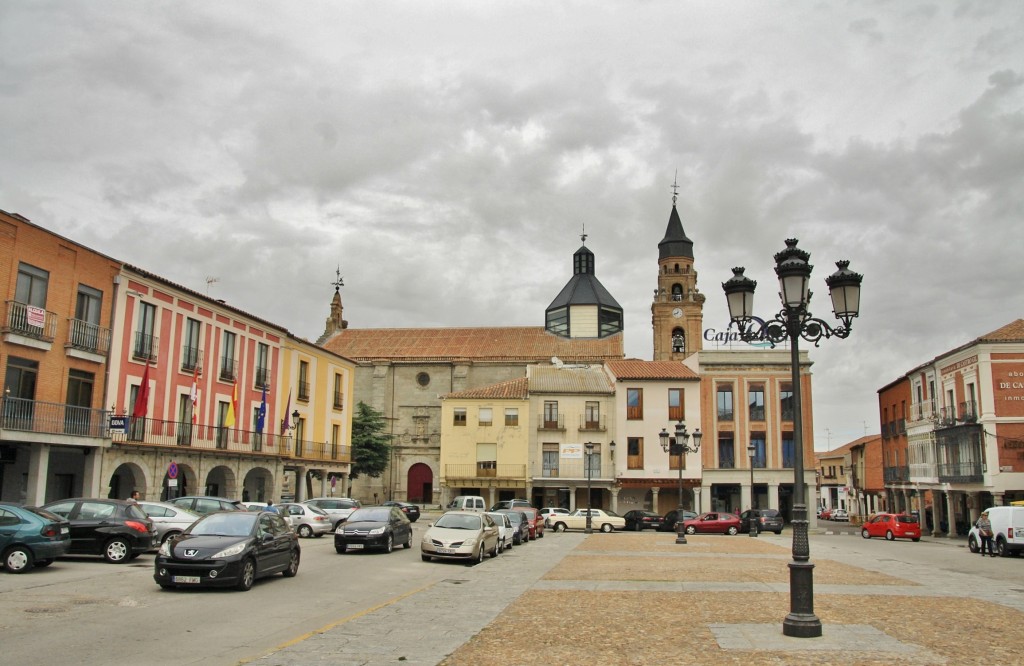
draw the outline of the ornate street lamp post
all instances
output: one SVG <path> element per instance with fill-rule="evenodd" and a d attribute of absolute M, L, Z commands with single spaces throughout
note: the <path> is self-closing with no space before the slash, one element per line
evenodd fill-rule
<path fill-rule="evenodd" d="M 675 426 L 674 438 L 670 439 L 670 435 L 665 428 L 658 434 L 662 448 L 667 454 L 679 456 L 678 471 L 679 475 L 677 520 L 676 524 L 677 530 L 676 544 L 687 544 L 683 516 L 684 507 L 683 502 L 683 484 L 682 473 L 686 453 L 698 453 L 702 437 L 702 432 L 698 429 L 692 434 L 693 446 L 688 445 L 691 436 L 688 432 L 684 423 L 680 420 Z"/>
<path fill-rule="evenodd" d="M 757 448 L 752 441 L 747 448 L 747 457 L 750 458 L 750 513 L 747 514 L 749 517 L 747 521 L 747 534 L 753 537 L 757 537 L 757 495 L 754 494 L 754 458 L 757 454 Z"/>
<path fill-rule="evenodd" d="M 587 511 L 585 531 L 586 534 L 592 534 L 592 517 L 591 478 L 592 474 L 591 469 L 591 458 L 595 445 L 592 441 L 585 444 L 586 456 L 585 462 L 587 481 Z"/>
<path fill-rule="evenodd" d="M 808 263 L 811 254 L 797 248 L 797 239 L 787 239 L 785 249 L 774 256 L 783 309 L 772 319 L 755 323 L 752 305 L 756 282 L 744 276 L 742 267 L 733 268 L 733 276 L 723 284 L 730 312 L 730 326 L 735 324 L 743 341 L 767 341 L 773 348 L 779 343 L 788 340 L 790 345 L 794 414 L 794 487 L 792 561 L 790 565 L 790 611 L 783 623 L 783 635 L 795 637 L 821 637 L 822 626 L 813 609 L 813 565 L 809 561 L 808 520 L 805 491 L 802 427 L 801 389 L 799 367 L 799 341 L 801 337 L 817 346 L 823 338 L 837 337 L 842 339 L 849 336 L 853 319 L 859 316 L 860 289 L 863 276 L 848 270 L 849 261 L 837 261 L 838 270 L 826 279 L 835 315 L 841 323 L 834 327 L 813 316 L 808 309 L 812 294 L 807 287 L 813 266 Z"/>

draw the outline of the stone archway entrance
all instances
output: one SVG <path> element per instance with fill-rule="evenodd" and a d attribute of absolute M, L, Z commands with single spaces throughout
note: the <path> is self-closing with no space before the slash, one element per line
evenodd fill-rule
<path fill-rule="evenodd" d="M 410 467 L 407 477 L 407 501 L 416 503 L 433 504 L 433 474 L 431 469 L 426 463 L 416 463 Z"/>

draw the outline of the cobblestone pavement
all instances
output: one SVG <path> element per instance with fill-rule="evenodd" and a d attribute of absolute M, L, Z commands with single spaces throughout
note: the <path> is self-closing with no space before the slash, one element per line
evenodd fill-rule
<path fill-rule="evenodd" d="M 337 624 L 254 662 L 262 666 L 287 666 L 318 663 L 346 665 L 421 664 L 451 666 L 530 663 L 541 660 L 549 664 L 923 664 L 1018 663 L 1024 630 L 1024 594 L 995 580 L 961 575 L 894 560 L 864 562 L 835 548 L 813 554 L 816 614 L 824 624 L 822 638 L 799 639 L 782 636 L 781 622 L 789 610 L 788 562 L 790 558 L 790 535 L 749 538 L 693 535 L 685 548 L 674 543 L 674 534 L 630 533 L 613 535 L 564 533 L 548 537 L 472 568 L 452 566 L 452 577 Z M 983 655 L 976 649 L 978 628 L 983 626 L 988 648 Z"/>

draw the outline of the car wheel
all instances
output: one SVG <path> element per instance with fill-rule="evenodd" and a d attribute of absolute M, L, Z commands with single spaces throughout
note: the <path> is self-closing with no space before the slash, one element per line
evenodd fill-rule
<path fill-rule="evenodd" d="M 256 570 L 256 566 L 254 561 L 251 557 L 245 559 L 242 564 L 239 578 L 236 584 L 236 588 L 241 591 L 247 591 L 251 589 L 255 580 Z"/>
<path fill-rule="evenodd" d="M 602 524 L 601 528 L 601 532 L 605 533 L 609 533 L 613 531 L 613 526 L 610 524 L 605 523 L 607 524 Z"/>
<path fill-rule="evenodd" d="M 172 538 L 177 536 L 182 533 L 179 531 L 170 531 L 165 533 L 161 539 L 161 544 Z"/>
<path fill-rule="evenodd" d="M 730 535 L 736 535 L 738 532 L 738 528 L 735 526 L 731 526 L 727 529 L 727 533 Z"/>
<path fill-rule="evenodd" d="M 412 534 L 411 529 L 409 535 L 404 545 L 404 549 L 411 549 L 412 545 Z"/>
<path fill-rule="evenodd" d="M 291 554 L 288 566 L 282 573 L 283 577 L 287 578 L 294 577 L 297 573 L 300 562 L 300 552 L 297 550 L 293 550 Z"/>
<path fill-rule="evenodd" d="M 968 547 L 971 553 L 977 553 L 980 551 L 980 547 L 977 541 L 973 535 L 968 539 Z"/>
<path fill-rule="evenodd" d="M 557 532 L 565 532 L 567 528 L 565 524 L 561 522 L 557 522 L 559 523 L 556 523 L 554 528 L 556 533 Z"/>
<path fill-rule="evenodd" d="M 780 530 L 776 530 L 775 533 L 777 535 L 781 535 L 782 533 L 782 529 L 778 529 Z"/>
<path fill-rule="evenodd" d="M 347 551 L 347 545 L 339 545 L 335 544 L 335 549 L 338 554 L 345 554 Z"/>
<path fill-rule="evenodd" d="M 917 538 L 912 538 L 913 543 L 914 542 L 918 542 L 920 541 L 920 537 L 915 537 Z"/>
<path fill-rule="evenodd" d="M 110 563 L 122 563 L 128 560 L 131 550 L 129 543 L 124 538 L 115 538 L 106 543 L 103 554 L 105 560 Z"/>
<path fill-rule="evenodd" d="M 43 568 L 49 566 L 56 560 L 52 559 L 39 559 L 41 560 L 36 560 L 34 566 L 38 568 Z"/>
<path fill-rule="evenodd" d="M 1007 557 L 1009 554 L 1005 540 L 998 538 L 996 545 L 996 550 L 997 554 L 1001 557 Z"/>
<path fill-rule="evenodd" d="M 432 560 L 431 556 L 425 554 L 421 554 L 421 557 L 422 561 L 426 562 L 430 562 Z"/>
<path fill-rule="evenodd" d="M 385 542 L 384 551 L 387 553 L 392 553 L 393 551 L 394 542 L 393 535 L 389 533 Z"/>
<path fill-rule="evenodd" d="M 160 588 L 164 590 L 170 590 L 175 589 L 176 586 L 170 584 L 160 583 L 159 584 Z"/>
<path fill-rule="evenodd" d="M 309 538 L 313 535 L 312 528 L 309 526 L 304 524 L 299 526 L 298 531 L 298 535 L 303 538 Z"/>
<path fill-rule="evenodd" d="M 870 534 L 866 528 L 862 528 L 861 533 L 862 538 L 867 539 L 869 539 L 871 535 Z"/>
<path fill-rule="evenodd" d="M 888 530 L 885 535 L 885 539 L 889 541 L 894 541 L 895 537 L 892 531 Z"/>
<path fill-rule="evenodd" d="M 28 548 L 21 546 L 16 546 L 7 550 L 4 555 L 4 567 L 11 573 L 24 573 L 32 569 L 34 565 L 32 552 Z"/>
<path fill-rule="evenodd" d="M 696 533 L 696 529 L 694 526 L 690 525 L 685 527 L 685 532 L 690 535 L 692 535 Z"/>
<path fill-rule="evenodd" d="M 485 554 L 484 549 L 484 543 L 481 542 L 480 546 L 476 555 L 473 560 L 470 564 L 470 566 L 474 566 L 483 562 Z"/>
<path fill-rule="evenodd" d="M 491 558 L 497 558 L 503 548 L 502 544 L 498 541 L 496 541 L 495 546 L 490 553 Z"/>

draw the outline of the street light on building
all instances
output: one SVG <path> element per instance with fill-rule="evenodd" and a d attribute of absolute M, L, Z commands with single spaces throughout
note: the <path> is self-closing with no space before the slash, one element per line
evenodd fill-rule
<path fill-rule="evenodd" d="M 592 474 L 591 469 L 591 459 L 595 445 L 592 441 L 584 444 L 586 452 L 585 464 L 587 480 L 587 513 L 585 531 L 586 534 L 592 534 L 592 521 L 591 478 Z"/>
<path fill-rule="evenodd" d="M 756 446 L 751 442 L 747 448 L 750 471 L 750 483 L 751 503 L 748 515 L 748 533 L 750 537 L 758 537 L 758 529 L 756 511 L 756 496 L 754 488 L 754 475 L 753 471 L 756 453 Z"/>
<path fill-rule="evenodd" d="M 813 266 L 808 263 L 811 254 L 797 248 L 797 239 L 787 239 L 785 249 L 774 256 L 783 309 L 771 320 L 755 320 L 752 306 L 756 282 L 744 276 L 742 267 L 733 268 L 733 276 L 722 285 L 727 299 L 730 315 L 730 326 L 735 325 L 742 340 L 768 342 L 773 348 L 779 343 L 788 340 L 790 344 L 794 415 L 794 488 L 792 561 L 790 565 L 790 611 L 783 623 L 783 635 L 795 637 L 820 637 L 822 633 L 821 621 L 813 612 L 813 565 L 809 561 L 808 520 L 805 492 L 802 429 L 801 387 L 799 369 L 799 337 L 817 345 L 825 337 L 847 338 L 851 332 L 852 320 L 859 315 L 860 288 L 863 276 L 848 270 L 849 261 L 837 261 L 838 270 L 826 279 L 835 316 L 841 323 L 833 328 L 821 319 L 813 317 L 808 309 L 812 294 L 807 287 Z"/>
<path fill-rule="evenodd" d="M 692 433 L 693 444 L 691 448 L 688 443 L 691 436 L 682 420 L 675 425 L 674 438 L 669 433 L 664 427 L 659 434 L 661 446 L 665 452 L 671 455 L 679 455 L 678 472 L 679 477 L 677 517 L 676 527 L 677 531 L 676 544 L 687 544 L 683 516 L 684 509 L 683 500 L 683 480 L 682 473 L 684 466 L 685 454 L 690 453 L 698 453 L 702 437 L 702 432 L 698 429 Z"/>

